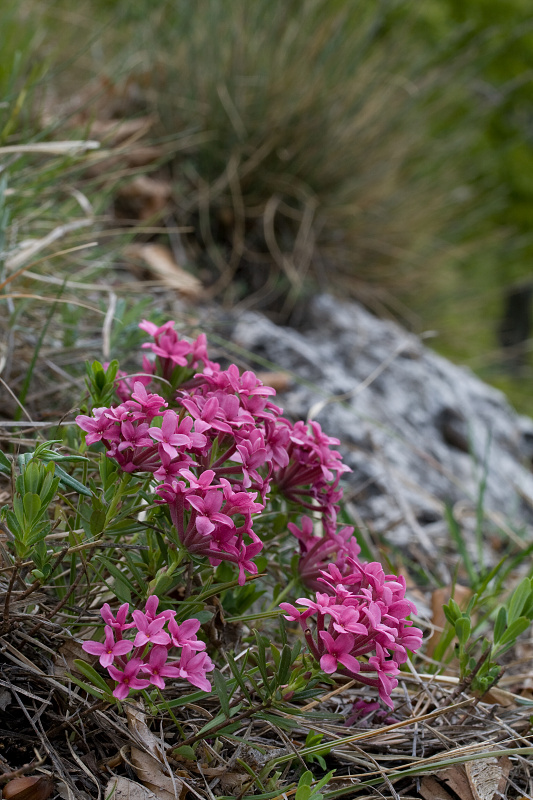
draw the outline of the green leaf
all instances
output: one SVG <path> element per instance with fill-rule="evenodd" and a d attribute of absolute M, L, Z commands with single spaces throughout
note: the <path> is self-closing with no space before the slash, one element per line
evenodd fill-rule
<path fill-rule="evenodd" d="M 506 609 L 503 605 L 499 610 L 496 619 L 494 629 L 493 639 L 495 644 L 498 644 L 505 632 L 507 627 L 507 613 Z"/>
<path fill-rule="evenodd" d="M 309 800 L 312 791 L 309 785 L 304 784 L 299 786 L 296 792 L 295 796 L 295 800 Z"/>
<path fill-rule="evenodd" d="M 516 588 L 513 593 L 508 603 L 508 620 L 510 625 L 519 618 L 526 603 L 529 599 L 532 590 L 530 578 L 524 578 Z"/>
<path fill-rule="evenodd" d="M 131 593 L 126 582 L 120 577 L 116 577 L 114 580 L 114 590 L 117 597 L 120 602 L 123 603 L 128 602 L 126 603 L 132 604 L 132 598 Z"/>
<path fill-rule="evenodd" d="M 288 682 L 291 667 L 293 662 L 292 659 L 292 651 L 290 646 L 287 644 L 283 646 L 280 665 L 278 669 L 278 677 L 277 684 L 282 685 Z"/>
<path fill-rule="evenodd" d="M 470 581 L 471 587 L 477 587 L 479 576 L 474 566 L 467 548 L 465 542 L 463 534 L 455 517 L 451 506 L 447 504 L 445 508 L 445 516 L 451 536 L 453 539 L 467 571 Z M 452 626 L 455 623 L 451 622 Z"/>
<path fill-rule="evenodd" d="M 278 673 L 279 671 L 280 661 L 281 655 L 280 657 L 280 652 L 277 647 L 273 644 L 271 642 L 270 649 L 275 668 Z"/>
<path fill-rule="evenodd" d="M 302 787 L 303 786 L 310 786 L 313 780 L 313 776 L 312 772 L 308 770 L 303 773 L 302 774 L 298 783 L 298 788 Z"/>
<path fill-rule="evenodd" d="M 89 488 L 88 488 L 68 474 L 66 471 L 56 464 L 55 467 L 55 474 L 60 479 L 60 483 L 75 491 L 79 494 L 88 497 L 92 497 L 92 493 Z"/>
<path fill-rule="evenodd" d="M 11 475 L 11 467 L 12 463 L 2 451 L 0 451 L 0 472 L 7 473 L 5 474 Z"/>
<path fill-rule="evenodd" d="M 229 665 L 231 671 L 235 679 L 239 685 L 249 703 L 252 704 L 252 699 L 242 674 L 232 655 L 230 653 L 226 653 L 226 659 Z M 243 668 L 244 671 L 244 665 Z"/>
<path fill-rule="evenodd" d="M 224 678 L 218 669 L 215 669 L 212 676 L 214 684 L 220 703 L 221 708 L 226 718 L 230 717 L 229 697 L 226 682 Z"/>
<path fill-rule="evenodd" d="M 106 520 L 106 514 L 105 510 L 95 508 L 91 514 L 89 523 L 91 535 L 96 538 L 103 530 L 105 526 Z"/>
<path fill-rule="evenodd" d="M 206 723 L 197 733 L 202 735 L 226 720 L 224 713 L 220 713 Z M 232 716 L 237 714 L 241 710 L 242 704 L 239 704 L 233 708 L 230 712 Z M 220 731 L 217 735 L 221 735 Z M 222 729 L 227 731 L 227 728 Z"/>
<path fill-rule="evenodd" d="M 461 645 L 464 646 L 468 640 L 471 632 L 471 624 L 470 620 L 466 617 L 462 617 L 457 619 L 455 623 L 455 629 L 457 637 Z"/>
<path fill-rule="evenodd" d="M 38 493 L 41 487 L 42 478 L 40 473 L 43 466 L 34 461 L 30 461 L 26 465 L 22 475 L 21 476 L 20 489 L 18 479 L 17 482 L 17 488 L 22 496 L 26 493 Z"/>
<path fill-rule="evenodd" d="M 96 556 L 100 562 L 103 563 L 110 574 L 117 582 L 119 582 L 128 589 L 129 593 L 135 595 L 139 594 L 133 584 L 119 568 L 109 559 L 101 555 Z M 131 602 L 131 596 L 130 599 L 126 602 Z"/>
<path fill-rule="evenodd" d="M 266 656 L 266 649 L 264 641 L 260 634 L 256 631 L 254 631 L 257 644 L 257 662 L 265 688 L 269 686 L 269 681 L 267 669 Z"/>
<path fill-rule="evenodd" d="M 336 770 L 332 770 L 327 774 L 315 785 L 314 789 L 314 793 L 318 792 L 321 789 L 326 786 L 334 775 Z"/>
<path fill-rule="evenodd" d="M 173 751 L 173 753 L 187 759 L 188 760 L 196 762 L 196 755 L 194 750 L 191 746 L 185 745 L 178 748 Z"/>
<path fill-rule="evenodd" d="M 66 677 L 68 677 L 71 681 L 77 685 L 89 694 L 99 700 L 102 700 L 104 696 L 103 693 L 94 687 L 70 674 L 71 673 L 66 673 Z"/>
<path fill-rule="evenodd" d="M 38 494 L 27 492 L 23 498 L 23 503 L 24 513 L 26 518 L 30 524 L 39 518 L 41 510 L 41 499 Z"/>
<path fill-rule="evenodd" d="M 515 641 L 517 637 L 527 630 L 531 624 L 530 620 L 524 617 L 520 617 L 510 624 L 498 643 L 498 651 L 504 645 Z"/>
<path fill-rule="evenodd" d="M 109 692 L 109 687 L 105 681 L 91 665 L 84 661 L 77 658 L 74 663 L 81 674 L 85 677 L 95 686 L 105 692 Z"/>
<path fill-rule="evenodd" d="M 443 609 L 445 616 L 448 622 L 454 627 L 456 621 L 461 613 L 459 609 L 459 614 L 457 614 L 450 604 L 444 604 Z"/>

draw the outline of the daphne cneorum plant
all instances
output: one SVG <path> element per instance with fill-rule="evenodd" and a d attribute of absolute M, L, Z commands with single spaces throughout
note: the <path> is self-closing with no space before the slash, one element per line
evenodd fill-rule
<path fill-rule="evenodd" d="M 94 407 L 91 413 L 78 415 L 76 422 L 85 433 L 86 444 L 101 448 L 104 457 L 120 467 L 122 486 L 138 481 L 147 502 L 150 525 L 166 523 L 160 542 L 169 558 L 152 581 L 144 612 L 134 609 L 132 622 L 126 622 L 128 605 L 123 604 L 114 618 L 109 605 L 102 607 L 105 641 L 87 641 L 83 648 L 97 657 L 116 683 L 114 698 L 125 699 L 131 690 L 165 687 L 165 679 L 184 678 L 205 691 L 212 688 L 205 674 L 215 668 L 203 641 L 196 638 L 202 619 L 186 610 L 201 609 L 202 587 L 218 573 L 228 576 L 241 594 L 263 569 L 283 570 L 287 540 L 291 542 L 296 575 L 283 594 L 299 583 L 314 591 L 312 598 L 298 598 L 302 611 L 289 603 L 280 604 L 286 620 L 300 623 L 308 650 L 306 658 L 322 676 L 343 672 L 372 687 L 389 707 L 400 665 L 407 659 L 407 649 L 416 650 L 421 644 L 421 632 L 407 619 L 416 607 L 405 598 L 405 580 L 385 573 L 379 563 L 363 563 L 353 528 L 337 524 L 342 492 L 339 479 L 348 470 L 334 446 L 340 442 L 324 434 L 318 423 L 290 422 L 272 400 L 275 390 L 263 384 L 251 370 L 241 373 L 235 364 L 224 369 L 208 356 L 205 334 L 190 342 L 176 334 L 173 321 L 160 326 L 144 320 L 139 327 L 149 335 L 140 375 L 126 376 L 113 364 L 106 369 L 97 363 L 91 366 L 89 383 L 94 399 L 110 398 L 110 387 L 116 388 L 116 401 Z M 185 603 L 175 604 L 161 597 L 177 577 L 186 573 L 194 564 L 204 576 L 196 592 L 192 585 Z M 170 650 L 181 647 L 180 660 L 167 662 Z M 293 693 L 290 675 L 285 686 L 285 699 Z M 165 609 L 155 614 L 160 598 Z"/>

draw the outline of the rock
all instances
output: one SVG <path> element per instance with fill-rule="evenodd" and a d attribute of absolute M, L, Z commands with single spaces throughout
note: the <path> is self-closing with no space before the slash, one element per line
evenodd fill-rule
<path fill-rule="evenodd" d="M 245 312 L 235 320 L 231 336 L 237 345 L 295 375 L 289 390 L 279 396 L 279 401 L 290 418 L 316 418 L 328 434 L 339 438 L 344 459 L 353 471 L 346 478 L 345 495 L 367 527 L 403 548 L 421 547 L 434 555 L 434 537 L 446 539 L 445 504 L 455 505 L 461 526 L 475 526 L 477 504 L 485 482 L 483 505 L 489 526 L 502 523 L 515 530 L 533 527 L 533 421 L 517 414 L 499 391 L 485 384 L 467 369 L 452 364 L 423 345 L 419 339 L 392 322 L 377 319 L 356 302 L 342 302 L 324 294 L 312 300 L 303 332 L 277 326 L 259 313 Z"/>

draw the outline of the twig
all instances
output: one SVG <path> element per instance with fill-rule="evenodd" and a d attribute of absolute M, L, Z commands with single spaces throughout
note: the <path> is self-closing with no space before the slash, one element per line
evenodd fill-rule
<path fill-rule="evenodd" d="M 256 706 L 248 709 L 233 717 L 224 720 L 204 733 L 210 737 L 215 733 L 223 729 L 229 725 L 247 718 L 254 714 L 264 710 L 271 706 L 271 700 L 268 700 Z M 171 751 L 171 756 L 177 750 L 185 746 L 190 746 L 205 737 L 203 733 L 199 733 L 187 739 Z"/>
<path fill-rule="evenodd" d="M 19 601 L 24 599 L 40 587 L 42 583 L 41 579 L 37 579 L 16 599 Z M 67 546 L 59 553 L 54 563 L 50 572 L 50 577 L 58 566 L 59 566 L 62 561 L 64 557 L 68 552 L 69 548 Z"/>
<path fill-rule="evenodd" d="M 46 612 L 45 619 L 39 621 L 29 632 L 28 636 L 34 636 L 37 631 L 41 628 L 45 621 L 52 618 L 68 601 L 79 584 L 86 571 L 80 569 L 78 574 L 65 595 L 55 607 L 50 611 Z"/>
<path fill-rule="evenodd" d="M 7 632 L 9 628 L 10 608 L 10 602 L 14 584 L 18 575 L 20 565 L 20 561 L 19 560 L 13 565 L 13 569 L 6 594 L 4 605 L 4 612 L 1 633 L 3 634 Z"/>
<path fill-rule="evenodd" d="M 0 782 L 6 782 L 23 775 L 39 767 L 44 763 L 44 759 L 39 756 L 37 758 L 30 762 L 15 770 L 7 772 L 0 774 Z"/>

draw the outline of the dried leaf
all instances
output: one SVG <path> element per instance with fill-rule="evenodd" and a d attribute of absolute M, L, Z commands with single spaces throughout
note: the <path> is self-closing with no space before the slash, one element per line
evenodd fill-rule
<path fill-rule="evenodd" d="M 128 150 L 123 154 L 129 167 L 141 167 L 151 164 L 164 156 L 167 151 L 163 147 L 153 146 L 139 146 Z"/>
<path fill-rule="evenodd" d="M 158 800 L 158 797 L 148 789 L 135 782 L 124 777 L 114 777 L 109 780 L 106 788 L 104 797 L 114 800 Z"/>
<path fill-rule="evenodd" d="M 438 772 L 436 774 L 439 779 L 444 781 L 461 800 L 476 800 L 472 793 L 469 781 L 467 777 L 464 765 L 454 765 Z"/>
<path fill-rule="evenodd" d="M 497 704 L 503 707 L 511 707 L 517 705 L 517 696 L 510 692 L 497 687 L 492 687 L 489 691 L 485 693 L 481 699 L 483 703 L 493 704 Z"/>
<path fill-rule="evenodd" d="M 82 790 L 78 789 L 75 797 L 71 789 L 65 782 L 60 782 L 57 791 L 57 795 L 63 800 L 92 800 L 89 794 Z"/>
<path fill-rule="evenodd" d="M 12 701 L 12 696 L 10 692 L 3 688 L 0 692 L 0 711 L 4 711 L 7 707 Z"/>
<path fill-rule="evenodd" d="M 424 776 L 421 781 L 419 791 L 424 800 L 453 800 L 452 796 L 437 779 L 431 776 Z"/>
<path fill-rule="evenodd" d="M 264 384 L 273 388 L 278 392 L 283 392 L 288 390 L 292 384 L 292 377 L 289 373 L 282 371 L 275 372 L 256 372 L 257 376 Z"/>
<path fill-rule="evenodd" d="M 54 659 L 53 671 L 54 677 L 63 678 L 68 673 L 80 676 L 80 672 L 74 662 L 77 659 L 87 661 L 87 654 L 83 651 L 81 642 L 78 642 L 73 639 L 67 639 L 60 647 Z"/>
<path fill-rule="evenodd" d="M 493 757 L 476 761 L 471 761 L 466 763 L 465 768 L 472 792 L 474 800 L 496 800 L 505 795 L 506 786 L 511 767 L 511 762 L 509 758 L 505 757 L 498 758 Z"/>
<path fill-rule="evenodd" d="M 129 729 L 134 734 L 138 743 L 143 745 L 152 756 L 158 760 L 162 759 L 163 751 L 161 743 L 148 727 L 146 723 L 144 708 L 139 701 L 137 704 L 128 704 L 126 711 Z"/>
<path fill-rule="evenodd" d="M 181 779 L 175 776 L 171 777 L 168 773 L 168 770 L 159 759 L 155 758 L 148 753 L 141 750 L 135 747 L 131 747 L 131 763 L 137 776 L 144 786 L 154 793 L 159 800 L 181 800 L 187 792 L 187 788 Z"/>
<path fill-rule="evenodd" d="M 221 777 L 220 782 L 221 788 L 225 793 L 229 793 L 237 795 L 241 794 L 243 790 L 251 784 L 252 780 L 249 774 L 243 770 L 242 772 L 228 771 Z"/>
<path fill-rule="evenodd" d="M 146 176 L 138 176 L 119 190 L 115 202 L 115 213 L 118 219 L 138 220 L 142 221 L 153 218 L 163 211 L 171 196 L 172 192 L 171 184 L 165 181 L 153 179 Z"/>
<path fill-rule="evenodd" d="M 159 800 L 181 800 L 187 792 L 187 788 L 179 777 L 169 775 L 169 768 L 165 764 L 164 751 L 161 743 L 150 730 L 146 724 L 143 707 L 139 704 L 135 706 L 127 706 L 128 725 L 136 740 L 143 743 L 144 751 L 135 746 L 131 746 L 131 763 L 141 783 L 155 794 Z"/>
<path fill-rule="evenodd" d="M 153 114 L 140 117 L 120 120 L 115 119 L 107 120 L 95 120 L 90 127 L 90 137 L 104 143 L 108 146 L 113 146 L 133 138 L 136 140 L 148 132 L 156 121 L 156 117 Z"/>
<path fill-rule="evenodd" d="M 203 290 L 202 284 L 195 276 L 181 268 L 176 262 L 170 249 L 162 245 L 154 244 L 134 244 L 125 249 L 126 255 L 132 258 L 142 259 L 153 274 L 171 288 L 190 298 L 198 298 Z"/>
<path fill-rule="evenodd" d="M 3 788 L 2 797 L 6 800 L 48 800 L 53 791 L 54 783 L 52 779 L 46 775 L 38 776 L 25 776 L 15 778 L 7 783 Z"/>
<path fill-rule="evenodd" d="M 454 587 L 448 586 L 436 589 L 433 593 L 431 601 L 432 613 L 432 622 L 436 629 L 428 641 L 427 650 L 427 655 L 431 657 L 441 637 L 441 630 L 446 626 L 446 618 L 444 614 L 443 607 L 451 597 L 455 600 L 461 609 L 465 609 L 473 592 L 470 589 L 457 583 Z"/>

